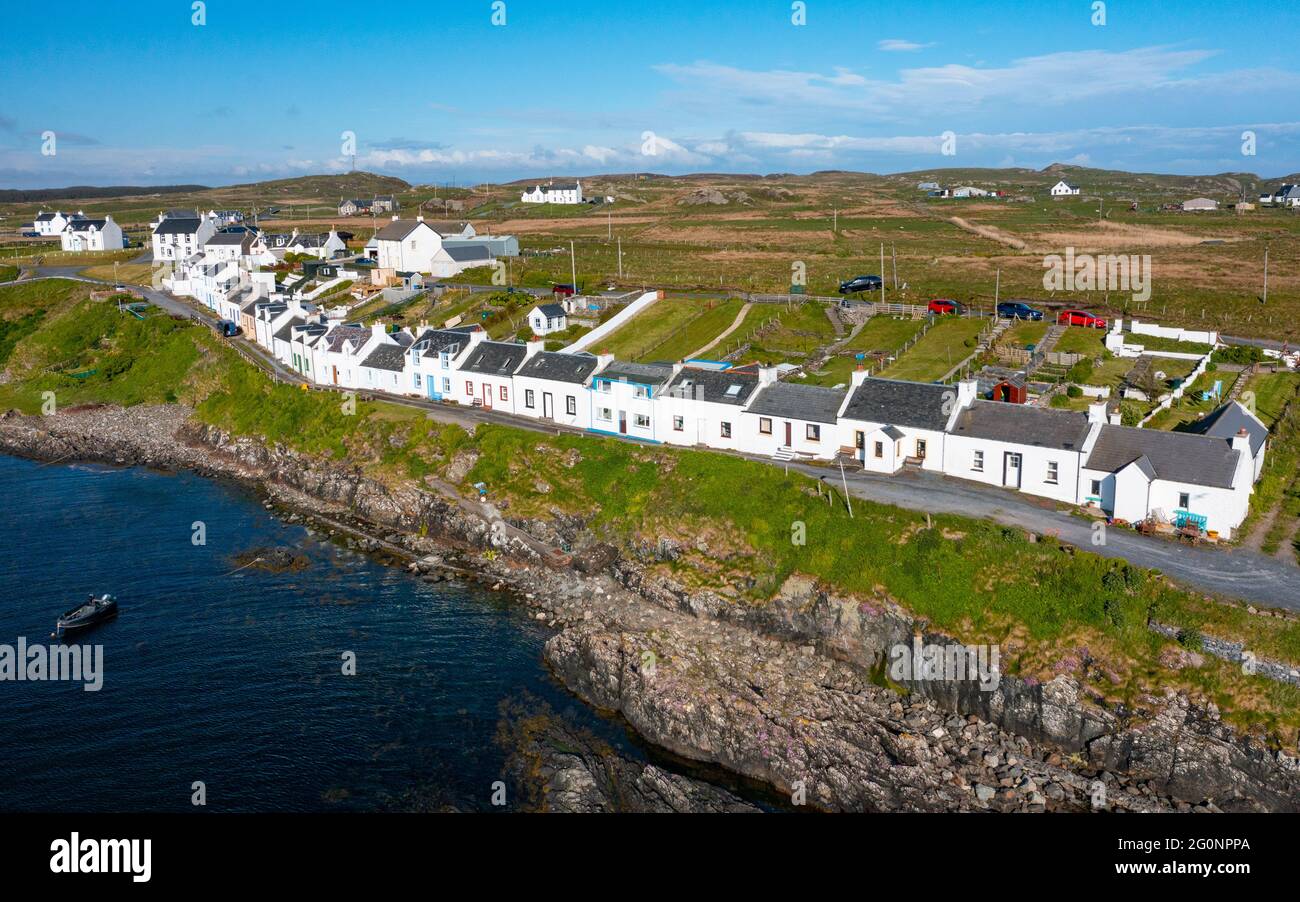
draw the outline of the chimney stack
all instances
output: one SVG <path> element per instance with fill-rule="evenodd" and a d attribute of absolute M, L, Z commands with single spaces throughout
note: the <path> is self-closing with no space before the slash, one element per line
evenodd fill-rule
<path fill-rule="evenodd" d="M 859 364 L 851 375 L 851 385 L 855 388 L 861 385 L 868 378 L 869 374 L 864 365 Z"/>

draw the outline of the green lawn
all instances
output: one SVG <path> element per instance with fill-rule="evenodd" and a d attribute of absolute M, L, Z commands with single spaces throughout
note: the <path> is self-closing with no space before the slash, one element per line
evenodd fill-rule
<path fill-rule="evenodd" d="M 888 378 L 915 381 L 929 382 L 939 380 L 950 370 L 974 351 L 976 338 L 988 322 L 985 318 L 944 317 L 927 332 L 923 338 L 892 364 L 886 367 L 881 375 Z"/>
<path fill-rule="evenodd" d="M 0 265 L 0 283 L 9 282 L 16 279 L 20 272 L 19 267 L 8 265 Z"/>
<path fill-rule="evenodd" d="M 814 385 L 831 386 L 848 383 L 854 370 L 860 362 L 870 370 L 876 366 L 869 356 L 874 352 L 890 353 L 898 349 L 918 332 L 924 324 L 924 319 L 896 318 L 879 316 L 871 318 L 859 333 L 835 356 L 829 359 L 818 372 L 809 375 L 807 382 Z M 861 362 L 855 356 L 860 353 L 865 356 Z"/>
<path fill-rule="evenodd" d="M 836 334 L 823 304 L 812 301 L 805 301 L 780 310 L 780 325 L 753 339 L 749 356 L 767 366 L 783 362 L 801 365 L 822 348 L 836 340 Z"/>
<path fill-rule="evenodd" d="M 1040 342 L 1051 325 L 1046 319 L 1041 321 L 1024 321 L 1018 322 L 1008 328 L 1001 336 L 1000 343 L 1010 348 L 1025 349 Z"/>
<path fill-rule="evenodd" d="M 739 299 L 706 299 L 670 296 L 652 304 L 600 343 L 599 351 L 613 353 L 618 359 L 630 361 L 676 360 L 700 347 L 716 336 L 732 322 L 743 304 Z"/>
<path fill-rule="evenodd" d="M 1053 348 L 1054 352 L 1082 354 L 1092 357 L 1100 357 L 1105 350 L 1104 342 L 1105 330 L 1079 326 L 1069 326 Z"/>
<path fill-rule="evenodd" d="M 1280 372 L 1275 374 L 1261 373 L 1250 378 L 1240 399 L 1250 407 L 1249 401 L 1253 401 L 1254 411 L 1263 422 L 1271 427 L 1280 417 L 1288 402 L 1295 398 L 1300 388 L 1300 373 L 1288 372 Z M 1246 392 L 1253 393 L 1248 399 Z"/>

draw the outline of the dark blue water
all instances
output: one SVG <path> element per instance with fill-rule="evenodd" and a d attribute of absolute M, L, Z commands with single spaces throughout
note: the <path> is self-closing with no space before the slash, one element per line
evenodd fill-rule
<path fill-rule="evenodd" d="M 191 784 L 205 782 L 208 811 L 325 810 L 490 809 L 491 782 L 500 778 L 506 751 L 495 742 L 500 702 L 525 692 L 577 720 L 625 753 L 640 758 L 621 730 L 573 701 L 542 667 L 540 650 L 546 634 L 505 598 L 474 586 L 430 585 L 277 519 L 239 488 L 192 476 L 86 466 L 42 465 L 0 456 L 0 643 L 47 642 L 56 616 L 92 592 L 114 592 L 121 602 L 121 616 L 74 641 L 104 644 L 104 685 L 100 692 L 85 692 L 80 683 L 0 682 L 0 810 L 191 811 Z M 236 552 L 265 545 L 296 546 L 312 560 L 309 570 L 275 575 L 250 568 L 230 576 Z M 343 652 L 356 652 L 357 675 L 341 674 Z M 206 546 L 191 543 L 193 522 L 206 523 Z"/>

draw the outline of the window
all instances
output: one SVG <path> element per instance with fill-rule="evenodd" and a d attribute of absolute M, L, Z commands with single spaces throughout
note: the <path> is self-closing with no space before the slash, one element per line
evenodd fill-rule
<path fill-rule="evenodd" d="M 1185 510 L 1189 508 L 1190 504 L 1190 493 L 1179 493 L 1178 507 Z"/>
<path fill-rule="evenodd" d="M 442 380 L 442 391 L 447 392 L 451 392 L 451 381 L 449 377 L 444 377 Z"/>
<path fill-rule="evenodd" d="M 1091 480 L 1091 495 L 1096 496 L 1101 496 L 1101 480 Z"/>
<path fill-rule="evenodd" d="M 806 424 L 806 437 L 808 441 L 818 442 L 820 439 L 820 426 L 815 424 Z"/>
<path fill-rule="evenodd" d="M 1057 462 L 1053 461 L 1049 461 L 1047 464 L 1047 470 L 1046 483 L 1051 484 L 1057 484 L 1059 475 L 1059 466 Z"/>
<path fill-rule="evenodd" d="M 597 419 L 604 421 L 612 421 L 612 409 L 608 408 L 597 408 Z"/>
<path fill-rule="evenodd" d="M 468 380 L 465 382 L 466 394 L 472 397 L 474 394 L 474 387 L 472 381 Z"/>
<path fill-rule="evenodd" d="M 983 472 L 984 468 L 984 452 L 976 449 L 973 454 L 972 470 L 976 472 Z"/>
<path fill-rule="evenodd" d="M 607 380 L 602 380 L 597 382 L 597 390 L 601 392 L 608 393 L 612 392 L 612 384 Z"/>
<path fill-rule="evenodd" d="M 634 396 L 639 399 L 643 399 L 648 397 L 648 389 L 644 386 L 637 385 L 634 389 Z"/>
<path fill-rule="evenodd" d="M 760 418 L 759 425 L 759 433 L 765 435 L 772 435 L 772 420 L 769 418 Z"/>
<path fill-rule="evenodd" d="M 566 413 L 571 416 L 576 415 L 576 396 L 567 396 L 566 403 Z"/>
<path fill-rule="evenodd" d="M 679 432 L 684 431 L 684 417 L 680 416 L 673 416 L 673 430 Z"/>
<path fill-rule="evenodd" d="M 638 428 L 647 429 L 650 427 L 650 419 L 648 415 L 640 414 L 635 415 L 635 424 Z"/>
<path fill-rule="evenodd" d="M 413 378 L 414 386 L 417 389 L 421 388 L 422 381 L 421 374 L 417 372 L 413 374 Z"/>
<path fill-rule="evenodd" d="M 499 388 L 499 392 L 500 400 L 504 402 L 508 400 L 508 391 L 506 385 L 501 385 Z"/>
<path fill-rule="evenodd" d="M 878 459 L 883 458 L 883 442 L 877 441 L 874 444 L 874 457 Z"/>
<path fill-rule="evenodd" d="M 533 409 L 535 405 L 535 394 L 533 390 L 529 389 L 525 391 L 524 403 L 526 408 Z"/>
<path fill-rule="evenodd" d="M 723 422 L 720 424 L 721 428 L 721 438 L 731 438 L 731 424 L 728 422 Z"/>

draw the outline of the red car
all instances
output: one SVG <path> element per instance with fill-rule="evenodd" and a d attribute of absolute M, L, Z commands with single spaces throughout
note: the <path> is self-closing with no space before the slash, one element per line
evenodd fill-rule
<path fill-rule="evenodd" d="M 929 302 L 928 307 L 929 312 L 940 315 L 955 314 L 961 314 L 963 310 L 962 304 L 950 299 L 934 299 Z"/>
<path fill-rule="evenodd" d="M 1057 319 L 1057 324 L 1105 329 L 1107 325 L 1107 320 L 1084 311 L 1075 309 L 1068 309 L 1060 312 Z"/>

